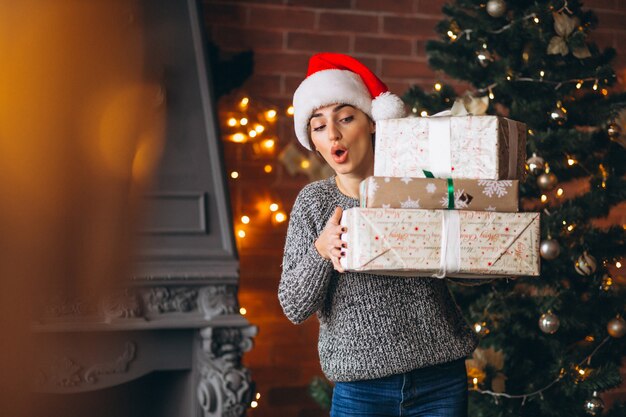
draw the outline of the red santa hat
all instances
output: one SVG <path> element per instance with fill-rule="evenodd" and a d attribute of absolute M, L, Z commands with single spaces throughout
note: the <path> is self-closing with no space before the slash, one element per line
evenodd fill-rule
<path fill-rule="evenodd" d="M 322 107 L 333 104 L 349 104 L 359 109 L 376 121 L 403 117 L 405 113 L 404 104 L 399 97 L 389 92 L 388 87 L 362 63 L 354 58 L 343 54 L 333 53 L 319 53 L 310 58 L 307 76 L 295 91 L 293 99 L 294 113 L 294 124 L 297 138 L 305 148 L 312 150 L 309 135 L 309 121 L 314 111 Z"/>

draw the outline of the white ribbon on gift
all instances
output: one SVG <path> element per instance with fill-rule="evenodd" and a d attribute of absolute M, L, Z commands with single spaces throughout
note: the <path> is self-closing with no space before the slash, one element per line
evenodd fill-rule
<path fill-rule="evenodd" d="M 444 210 L 442 211 L 440 258 L 440 266 L 439 271 L 431 276 L 438 278 L 443 278 L 450 274 L 459 272 L 461 268 L 460 229 L 460 222 L 459 211 L 455 210 Z"/>
<path fill-rule="evenodd" d="M 444 117 L 449 116 L 468 116 L 473 114 L 468 112 L 466 105 L 461 99 L 457 99 L 450 110 L 443 111 L 430 116 L 429 129 L 429 170 L 435 177 L 442 178 L 450 178 L 452 174 L 451 149 L 451 134 L 450 119 Z M 508 146 L 508 173 L 507 178 L 512 179 L 516 178 L 518 157 L 517 153 L 518 135 L 517 123 L 509 119 L 505 118 L 508 128 L 509 133 L 507 137 L 506 146 Z"/>

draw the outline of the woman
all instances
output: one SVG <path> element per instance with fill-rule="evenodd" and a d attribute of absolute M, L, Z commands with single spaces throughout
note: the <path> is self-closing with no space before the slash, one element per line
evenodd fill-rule
<path fill-rule="evenodd" d="M 467 412 L 467 386 L 464 359 L 477 347 L 476 335 L 466 324 L 452 298 L 444 280 L 433 278 L 404 278 L 343 271 L 339 260 L 349 248 L 340 238 L 340 234 L 351 232 L 339 224 L 343 210 L 358 206 L 359 182 L 373 174 L 375 121 L 402 116 L 404 111 L 401 100 L 388 92 L 386 87 L 365 65 L 343 54 L 316 54 L 310 59 L 308 75 L 294 94 L 294 120 L 297 137 L 303 146 L 320 154 L 336 173 L 333 177 L 307 185 L 298 195 L 290 217 L 278 295 L 285 314 L 293 323 L 300 323 L 316 312 L 320 325 L 318 348 L 322 368 L 328 379 L 335 382 L 330 416 L 465 416 Z"/>

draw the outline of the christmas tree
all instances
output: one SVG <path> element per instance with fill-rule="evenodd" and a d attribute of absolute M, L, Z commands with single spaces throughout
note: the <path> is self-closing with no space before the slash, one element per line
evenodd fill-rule
<path fill-rule="evenodd" d="M 624 286 L 618 275 L 624 253 L 625 225 L 609 226 L 598 220 L 607 216 L 611 208 L 625 200 L 626 144 L 626 97 L 610 64 L 616 53 L 611 49 L 601 50 L 587 38 L 598 22 L 593 13 L 583 9 L 579 1 L 545 1 L 461 0 L 443 7 L 446 18 L 436 26 L 442 40 L 427 43 L 430 65 L 451 77 L 472 84 L 471 95 L 464 98 L 468 107 L 504 116 L 528 124 L 527 177 L 520 189 L 524 210 L 542 212 L 541 277 L 513 281 L 499 280 L 480 286 L 452 286 L 457 300 L 481 338 L 480 346 L 468 362 L 471 416 L 551 416 L 626 415 L 626 406 L 617 404 L 605 411 L 601 393 L 621 383 L 619 366 L 626 349 L 626 334 Z M 415 115 L 431 114 L 450 107 L 456 95 L 451 87 L 437 83 L 431 93 L 414 86 L 403 97 Z"/>

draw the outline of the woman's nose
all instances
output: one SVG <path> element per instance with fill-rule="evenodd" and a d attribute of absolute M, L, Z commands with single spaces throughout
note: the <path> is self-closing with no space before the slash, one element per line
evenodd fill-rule
<path fill-rule="evenodd" d="M 341 133 L 340 131 L 334 123 L 329 123 L 327 127 L 327 131 L 329 140 L 337 140 L 341 139 Z"/>

